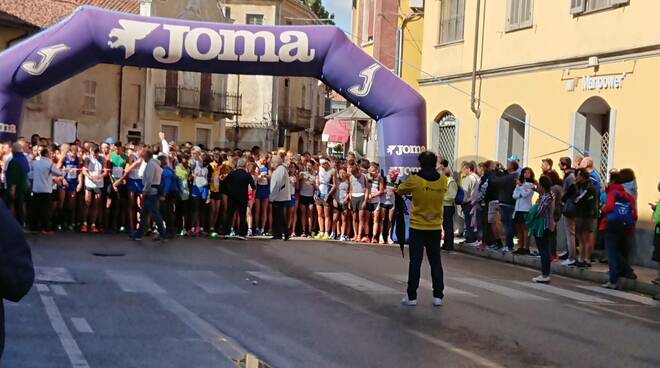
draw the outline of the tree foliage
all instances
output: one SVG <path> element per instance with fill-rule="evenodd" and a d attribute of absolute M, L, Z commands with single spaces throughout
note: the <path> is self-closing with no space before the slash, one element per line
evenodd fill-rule
<path fill-rule="evenodd" d="M 313 12 L 321 19 L 329 19 L 325 22 L 329 24 L 334 24 L 334 13 L 330 13 L 323 5 L 321 0 L 301 0 L 302 3 L 310 7 Z"/>

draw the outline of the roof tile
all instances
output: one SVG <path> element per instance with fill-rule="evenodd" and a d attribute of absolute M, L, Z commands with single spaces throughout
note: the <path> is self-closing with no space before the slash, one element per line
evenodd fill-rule
<path fill-rule="evenodd" d="M 0 0 L 0 11 L 11 15 L 37 27 L 44 28 L 49 26 L 67 16 L 79 6 L 88 5 L 100 7 L 118 11 L 133 13 L 139 13 L 139 0 L 19 0 Z"/>

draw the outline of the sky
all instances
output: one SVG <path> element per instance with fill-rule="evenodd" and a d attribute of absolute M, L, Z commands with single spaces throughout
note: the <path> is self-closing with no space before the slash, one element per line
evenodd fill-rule
<path fill-rule="evenodd" d="M 328 11 L 335 14 L 335 22 L 338 27 L 345 31 L 350 33 L 351 29 L 352 0 L 322 0 L 323 4 Z"/>

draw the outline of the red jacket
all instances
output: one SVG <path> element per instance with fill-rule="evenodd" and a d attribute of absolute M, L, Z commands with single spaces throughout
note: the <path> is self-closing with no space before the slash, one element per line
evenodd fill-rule
<path fill-rule="evenodd" d="M 623 198 L 629 201 L 633 208 L 633 216 L 636 222 L 638 218 L 636 202 L 636 198 L 627 192 L 625 190 L 624 186 L 620 184 L 610 184 L 606 190 L 607 196 L 607 200 L 603 208 L 602 216 L 599 228 L 600 231 L 605 231 L 607 228 L 607 215 L 612 212 L 615 208 L 615 204 L 618 198 Z"/>

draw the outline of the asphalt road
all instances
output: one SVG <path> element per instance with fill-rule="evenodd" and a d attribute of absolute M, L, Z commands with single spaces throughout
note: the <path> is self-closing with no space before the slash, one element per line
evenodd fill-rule
<path fill-rule="evenodd" d="M 447 288 L 444 307 L 433 307 L 429 281 L 422 281 L 418 307 L 405 307 L 398 304 L 404 294 L 408 260 L 403 260 L 398 248 L 344 244 L 336 242 L 241 240 L 179 239 L 158 245 L 148 240 L 136 244 L 121 236 L 88 236 L 65 234 L 52 237 L 31 237 L 39 279 L 28 296 L 19 304 L 6 303 L 7 345 L 1 367 L 123 367 L 185 368 L 208 367 L 482 367 L 660 367 L 660 306 L 645 296 L 601 289 L 598 285 L 554 276 L 551 286 L 534 285 L 530 281 L 537 271 L 460 254 L 443 254 Z M 92 253 L 125 253 L 121 256 L 102 257 Z M 425 264 L 423 279 L 430 280 L 430 273 Z"/>

